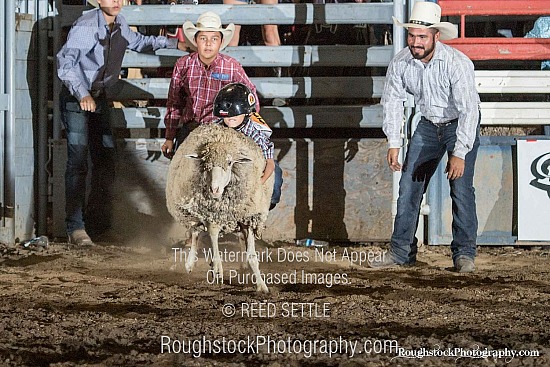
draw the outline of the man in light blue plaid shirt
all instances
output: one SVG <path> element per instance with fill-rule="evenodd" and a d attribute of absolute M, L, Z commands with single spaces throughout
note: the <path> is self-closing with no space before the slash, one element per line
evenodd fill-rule
<path fill-rule="evenodd" d="M 475 268 L 476 246 L 478 225 L 473 180 L 476 157 L 479 146 L 480 99 L 476 90 L 474 66 L 471 60 L 461 52 L 438 41 L 456 38 L 458 33 L 457 28 L 449 22 L 440 22 L 441 8 L 433 2 L 415 2 L 409 23 L 401 23 L 394 18 L 394 23 L 407 29 L 407 47 L 395 55 L 388 67 L 385 86 L 381 101 L 384 113 L 383 129 L 388 139 L 389 147 L 387 157 L 388 165 L 392 171 L 401 171 L 397 209 L 391 241 L 391 249 L 387 256 L 368 263 L 373 268 L 415 265 L 417 252 L 417 240 L 415 233 L 417 228 L 422 197 L 439 163 L 444 155 L 448 156 L 446 171 L 451 193 L 453 222 L 452 226 L 453 240 L 451 244 L 452 258 L 455 270 L 462 273 L 474 272 Z M 416 108 L 421 112 L 422 116 L 409 143 L 405 161 L 402 166 L 397 158 L 402 143 L 401 130 L 403 119 L 403 105 L 408 92 L 414 96 Z"/>
<path fill-rule="evenodd" d="M 69 242 L 78 245 L 93 244 L 87 232 L 100 234 L 110 229 L 113 194 L 115 145 L 108 119 L 109 106 L 106 98 L 113 93 L 112 88 L 118 80 L 125 51 L 129 49 L 140 52 L 165 48 L 178 48 L 183 51 L 186 45 L 176 40 L 163 37 L 146 36 L 131 30 L 125 19 L 120 13 L 123 0 L 87 0 L 97 8 L 84 14 L 73 24 L 65 44 L 57 55 L 57 73 L 64 85 L 60 97 L 60 108 L 67 138 L 68 156 L 65 178 L 66 216 L 66 225 Z M 92 166 L 91 188 L 86 207 L 86 191 L 88 150 L 91 158 Z"/>

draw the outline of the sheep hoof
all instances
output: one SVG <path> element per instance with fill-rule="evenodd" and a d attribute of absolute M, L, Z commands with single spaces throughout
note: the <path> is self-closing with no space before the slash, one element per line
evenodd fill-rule
<path fill-rule="evenodd" d="M 268 287 L 264 284 L 257 284 L 256 287 L 256 291 L 262 293 L 269 293 L 269 291 Z"/>
<path fill-rule="evenodd" d="M 222 262 L 218 262 L 213 264 L 212 269 L 217 280 L 222 280 L 223 278 L 223 267 L 221 263 Z"/>
<path fill-rule="evenodd" d="M 191 263 L 185 263 L 185 268 L 187 272 L 187 273 L 191 273 L 194 267 L 195 263 L 193 262 Z"/>

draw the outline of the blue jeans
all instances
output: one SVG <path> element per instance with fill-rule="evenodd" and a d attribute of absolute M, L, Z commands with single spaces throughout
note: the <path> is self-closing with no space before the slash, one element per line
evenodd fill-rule
<path fill-rule="evenodd" d="M 428 186 L 429 182 L 444 154 L 451 155 L 457 139 L 456 132 L 458 123 L 454 122 L 446 126 L 437 126 L 422 117 L 409 144 L 405 161 L 402 168 L 402 175 L 400 181 L 397 210 L 391 242 L 391 252 L 396 262 L 400 264 L 415 264 L 417 251 L 417 241 L 415 234 L 417 228 L 422 197 Z M 478 224 L 476 211 L 475 192 L 473 181 L 475 163 L 479 146 L 479 124 L 473 148 L 465 157 L 465 169 L 462 177 L 449 181 L 452 204 L 452 229 L 453 239 L 451 246 L 453 261 L 462 254 L 474 260 L 476 253 L 476 245 Z"/>
<path fill-rule="evenodd" d="M 271 200 L 271 209 L 274 208 L 277 203 L 279 203 L 281 195 L 281 189 L 283 181 L 282 173 L 282 169 L 281 169 L 277 160 L 275 160 L 274 181 L 274 186 L 272 195 Z"/>
<path fill-rule="evenodd" d="M 115 149 L 113 135 L 108 121 L 109 105 L 104 97 L 95 98 L 97 109 L 94 113 L 81 110 L 79 102 L 64 87 L 60 97 L 60 107 L 62 120 L 66 131 L 67 143 L 67 161 L 65 177 L 66 223 L 67 233 L 69 234 L 78 229 L 86 229 L 92 232 L 99 233 L 109 229 L 111 225 L 115 161 L 114 157 Z M 88 199 L 86 201 L 88 164 L 88 153 L 89 153 L 92 166 L 91 173 L 91 185 Z"/>

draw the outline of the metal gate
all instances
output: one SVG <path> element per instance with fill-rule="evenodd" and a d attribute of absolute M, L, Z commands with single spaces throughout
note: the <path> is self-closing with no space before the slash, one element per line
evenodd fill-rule
<path fill-rule="evenodd" d="M 0 17 L 3 21 L 0 30 L 0 134 L 0 142 L 1 146 L 0 155 L 0 214 L 1 218 L 0 227 L 0 240 L 6 242 L 11 242 L 14 232 L 15 183 L 14 176 L 14 160 L 15 156 L 14 133 L 15 118 L 14 111 L 14 101 L 13 97 L 15 89 L 15 80 L 14 76 L 11 72 L 15 63 L 15 54 L 14 50 L 15 40 L 15 23 L 14 19 L 15 12 L 14 3 L 10 1 L 4 1 L 0 7 Z"/>
<path fill-rule="evenodd" d="M 57 104 L 58 79 L 47 65 L 49 44 L 53 44 L 53 56 L 60 47 L 62 28 L 70 25 L 87 7 L 81 5 L 64 5 L 62 0 L 7 0 L 0 4 L 0 177 L 0 241 L 12 243 L 40 234 L 63 235 L 64 197 L 63 173 L 65 161 Z M 386 165 L 372 159 L 386 148 L 382 143 L 364 138 L 355 162 L 338 162 L 338 170 L 331 166 L 334 155 L 340 156 L 345 143 L 302 138 L 285 140 L 281 146 L 291 151 L 286 162 L 289 203 L 284 210 L 280 206 L 273 217 L 279 232 L 272 232 L 273 240 L 283 236 L 316 236 L 316 227 L 330 228 L 335 219 L 348 220 L 345 226 L 356 234 L 355 240 L 366 240 L 370 233 L 366 228 L 375 226 L 391 232 L 390 202 L 392 194 L 386 189 L 378 202 L 368 196 L 373 192 L 358 172 L 366 169 L 389 185 L 391 180 Z M 135 6 L 125 8 L 124 14 L 133 25 L 163 24 L 180 25 L 184 16 L 193 22 L 202 11 L 217 9 L 225 21 L 247 25 L 268 18 L 276 24 L 391 24 L 391 14 L 404 21 L 413 0 L 390 3 L 348 4 L 282 4 L 261 8 L 261 4 L 241 7 L 236 11 L 227 5 L 147 5 L 147 14 Z M 393 27 L 393 46 L 298 45 L 274 47 L 240 46 L 227 52 L 247 66 L 312 67 L 384 67 L 405 42 L 403 28 Z M 369 105 L 293 106 L 269 106 L 261 111 L 274 128 L 329 129 L 336 127 L 379 128 L 382 120 L 380 106 L 375 102 Z M 268 98 L 354 98 L 343 93 L 357 87 L 361 94 L 379 98 L 384 76 L 345 77 L 254 78 L 258 88 Z M 136 138 L 125 139 L 126 147 L 137 147 L 126 153 L 134 158 L 148 177 L 161 177 L 164 162 L 143 160 L 158 153 L 158 141 L 139 137 L 139 129 L 162 129 L 164 108 L 128 108 L 117 110 L 115 127 L 136 131 Z M 484 70 L 475 73 L 480 94 L 548 94 L 550 71 Z M 482 102 L 482 125 L 550 125 L 550 102 L 513 102 Z M 514 207 L 500 201 L 508 210 L 491 210 L 487 223 L 498 223 L 502 226 L 487 225 L 479 238 L 502 243 L 514 242 Z M 437 189 L 438 179 L 434 178 L 433 196 L 429 197 L 429 235 L 432 244 L 449 242 L 444 219 L 446 192 Z M 125 58 L 123 67 L 170 67 L 178 54 L 139 55 L 129 52 Z M 164 99 L 168 81 L 154 78 L 126 83 L 136 99 L 152 95 Z M 326 192 L 322 192 L 329 171 L 340 176 L 342 195 L 330 197 L 337 207 L 326 205 Z M 500 153 L 508 171 L 499 172 L 504 177 L 513 172 L 513 156 L 490 141 L 488 157 L 494 158 L 493 150 Z M 48 81 L 53 82 L 52 119 L 48 114 Z M 393 182 L 393 207 L 397 199 L 398 177 L 396 173 Z M 383 220 L 377 225 L 370 222 L 377 210 Z M 373 167 L 361 163 L 362 154 L 370 159 Z M 506 180 L 501 182 L 512 196 L 513 191 Z M 153 187 L 160 193 L 163 189 L 162 180 Z M 405 110 L 414 113 L 414 104 L 408 103 Z M 358 209 L 371 205 L 369 215 Z M 442 10 L 451 0 L 441 0 Z M 491 196 L 481 199 L 493 204 Z M 349 206 L 342 205 L 347 194 Z M 338 210 L 337 218 L 327 216 Z M 539 3 L 543 0 L 533 0 L 526 3 Z"/>
<path fill-rule="evenodd" d="M 46 212 L 38 208 L 45 208 L 47 200 L 47 173 L 45 169 L 47 158 L 47 131 L 48 127 L 47 112 L 47 68 L 38 68 L 39 63 L 47 61 L 48 0 L 2 1 L 0 8 L 0 18 L 3 22 L 0 31 L 0 242 L 13 243 L 33 237 L 37 233 L 45 233 Z"/>

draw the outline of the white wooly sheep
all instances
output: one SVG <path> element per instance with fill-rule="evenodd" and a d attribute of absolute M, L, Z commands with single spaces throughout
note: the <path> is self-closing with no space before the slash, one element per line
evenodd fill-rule
<path fill-rule="evenodd" d="M 251 139 L 243 134 L 232 129 L 215 124 L 205 124 L 192 131 L 176 152 L 169 167 L 166 192 L 167 206 L 170 214 L 191 233 L 191 248 L 184 266 L 189 273 L 197 260 L 197 244 L 200 231 L 206 231 L 210 238 L 213 252 L 212 265 L 215 277 L 223 277 L 223 269 L 218 246 L 218 238 L 221 233 L 241 232 L 244 238 L 239 237 L 243 252 L 245 240 L 248 264 L 254 275 L 257 291 L 268 292 L 268 288 L 260 275 L 259 264 L 255 248 L 255 237 L 260 238 L 268 216 L 273 186 L 274 174 L 262 185 L 260 180 L 265 167 L 266 161 L 259 146 Z"/>

